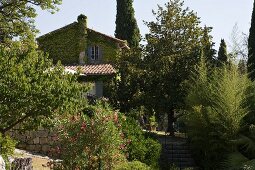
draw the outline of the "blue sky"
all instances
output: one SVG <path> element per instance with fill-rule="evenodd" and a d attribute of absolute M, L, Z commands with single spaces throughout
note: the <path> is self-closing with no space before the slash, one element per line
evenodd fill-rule
<path fill-rule="evenodd" d="M 53 15 L 45 11 L 38 11 L 38 15 L 36 19 L 36 26 L 41 31 L 40 35 L 44 34 L 76 21 L 77 16 L 82 13 L 88 17 L 88 27 L 109 35 L 114 35 L 115 28 L 116 6 L 116 0 L 63 0 L 63 4 L 59 8 L 61 10 Z M 215 38 L 213 40 L 216 44 L 216 50 L 221 38 L 223 38 L 228 42 L 230 42 L 230 36 L 234 25 L 237 23 L 240 32 L 248 33 L 250 25 L 253 4 L 253 0 L 184 0 L 185 6 L 195 11 L 201 19 L 202 25 L 212 26 L 213 30 L 211 35 Z M 149 31 L 142 21 L 151 21 L 155 18 L 152 14 L 152 9 L 157 10 L 157 4 L 162 6 L 169 0 L 134 0 L 135 15 L 140 29 L 141 35 L 143 35 Z"/>

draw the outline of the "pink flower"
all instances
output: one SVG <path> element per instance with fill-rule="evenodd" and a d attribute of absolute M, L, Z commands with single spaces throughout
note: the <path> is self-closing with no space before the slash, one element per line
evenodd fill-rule
<path fill-rule="evenodd" d="M 59 137 L 55 135 L 56 136 L 52 136 L 52 140 L 54 141 L 58 141 L 59 139 Z"/>
<path fill-rule="evenodd" d="M 84 122 L 82 122 L 81 129 L 83 132 L 86 128 L 86 123 Z"/>
<path fill-rule="evenodd" d="M 115 111 L 114 116 L 114 122 L 117 123 L 118 121 L 118 115 Z"/>
<path fill-rule="evenodd" d="M 70 138 L 71 143 L 72 142 L 75 142 L 77 139 L 77 137 L 74 137 Z"/>
<path fill-rule="evenodd" d="M 75 116 L 73 116 L 69 119 L 72 121 L 75 121 L 76 120 Z"/>
<path fill-rule="evenodd" d="M 120 147 L 121 150 L 125 149 L 125 145 L 123 144 L 121 144 Z"/>
<path fill-rule="evenodd" d="M 94 126 L 95 122 L 94 120 L 91 120 L 91 126 Z"/>
<path fill-rule="evenodd" d="M 60 151 L 60 149 L 61 148 L 57 147 L 57 151 Z"/>
<path fill-rule="evenodd" d="M 121 132 L 120 136 L 123 140 L 125 136 L 123 133 L 122 134 Z"/>

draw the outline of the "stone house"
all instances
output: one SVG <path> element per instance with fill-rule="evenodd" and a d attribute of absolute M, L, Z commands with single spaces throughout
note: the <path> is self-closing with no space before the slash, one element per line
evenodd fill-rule
<path fill-rule="evenodd" d="M 59 60 L 64 65 L 66 69 L 75 71 L 79 68 L 83 76 L 80 78 L 84 81 L 88 82 L 92 82 L 92 88 L 89 94 L 99 97 L 103 97 L 103 85 L 104 80 L 112 77 L 116 72 L 114 65 L 117 61 L 118 53 L 122 50 L 129 49 L 126 41 L 115 38 L 96 31 L 87 27 L 87 17 L 82 14 L 78 16 L 77 21 L 58 29 L 41 36 L 37 38 L 38 45 L 40 49 L 48 53 L 50 58 L 52 58 L 54 63 L 57 63 Z"/>

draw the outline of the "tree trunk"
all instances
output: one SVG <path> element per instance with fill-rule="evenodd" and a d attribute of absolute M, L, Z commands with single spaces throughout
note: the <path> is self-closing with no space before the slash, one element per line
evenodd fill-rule
<path fill-rule="evenodd" d="M 171 133 L 168 135 L 173 136 L 174 136 L 174 129 L 173 125 L 174 121 L 174 109 L 170 109 L 172 110 L 168 113 L 168 123 L 167 132 Z"/>

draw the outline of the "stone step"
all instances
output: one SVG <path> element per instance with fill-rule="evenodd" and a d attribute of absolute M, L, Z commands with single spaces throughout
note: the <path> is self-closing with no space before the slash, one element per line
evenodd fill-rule
<path fill-rule="evenodd" d="M 189 162 L 193 163 L 195 161 L 191 158 L 175 158 L 167 157 L 167 160 L 170 162 Z"/>
<path fill-rule="evenodd" d="M 188 143 L 184 141 L 178 142 L 164 141 L 162 140 L 161 142 L 162 146 L 162 150 L 160 159 L 161 161 L 164 165 L 168 165 L 175 164 L 177 167 L 182 168 L 195 167 L 195 163 L 193 158 L 192 157 L 189 144 Z"/>
<path fill-rule="evenodd" d="M 189 154 L 184 153 L 186 154 L 174 153 L 165 153 L 164 156 L 174 158 L 192 158 L 192 155 L 188 153 Z"/>
<path fill-rule="evenodd" d="M 188 150 L 162 150 L 162 153 L 171 154 L 189 154 L 192 153 Z"/>
<path fill-rule="evenodd" d="M 178 167 L 182 168 L 195 167 L 195 164 L 194 163 L 186 162 L 173 162 L 169 164 L 173 164 Z"/>
<path fill-rule="evenodd" d="M 181 149 L 181 150 L 185 149 L 189 150 L 187 149 L 190 149 L 188 145 L 175 145 L 165 144 L 167 145 L 162 145 L 162 149 L 163 148 L 170 150 L 177 150 Z"/>
<path fill-rule="evenodd" d="M 184 163 L 191 164 L 195 164 L 194 160 L 191 158 L 167 158 L 166 160 L 171 163 Z"/>

